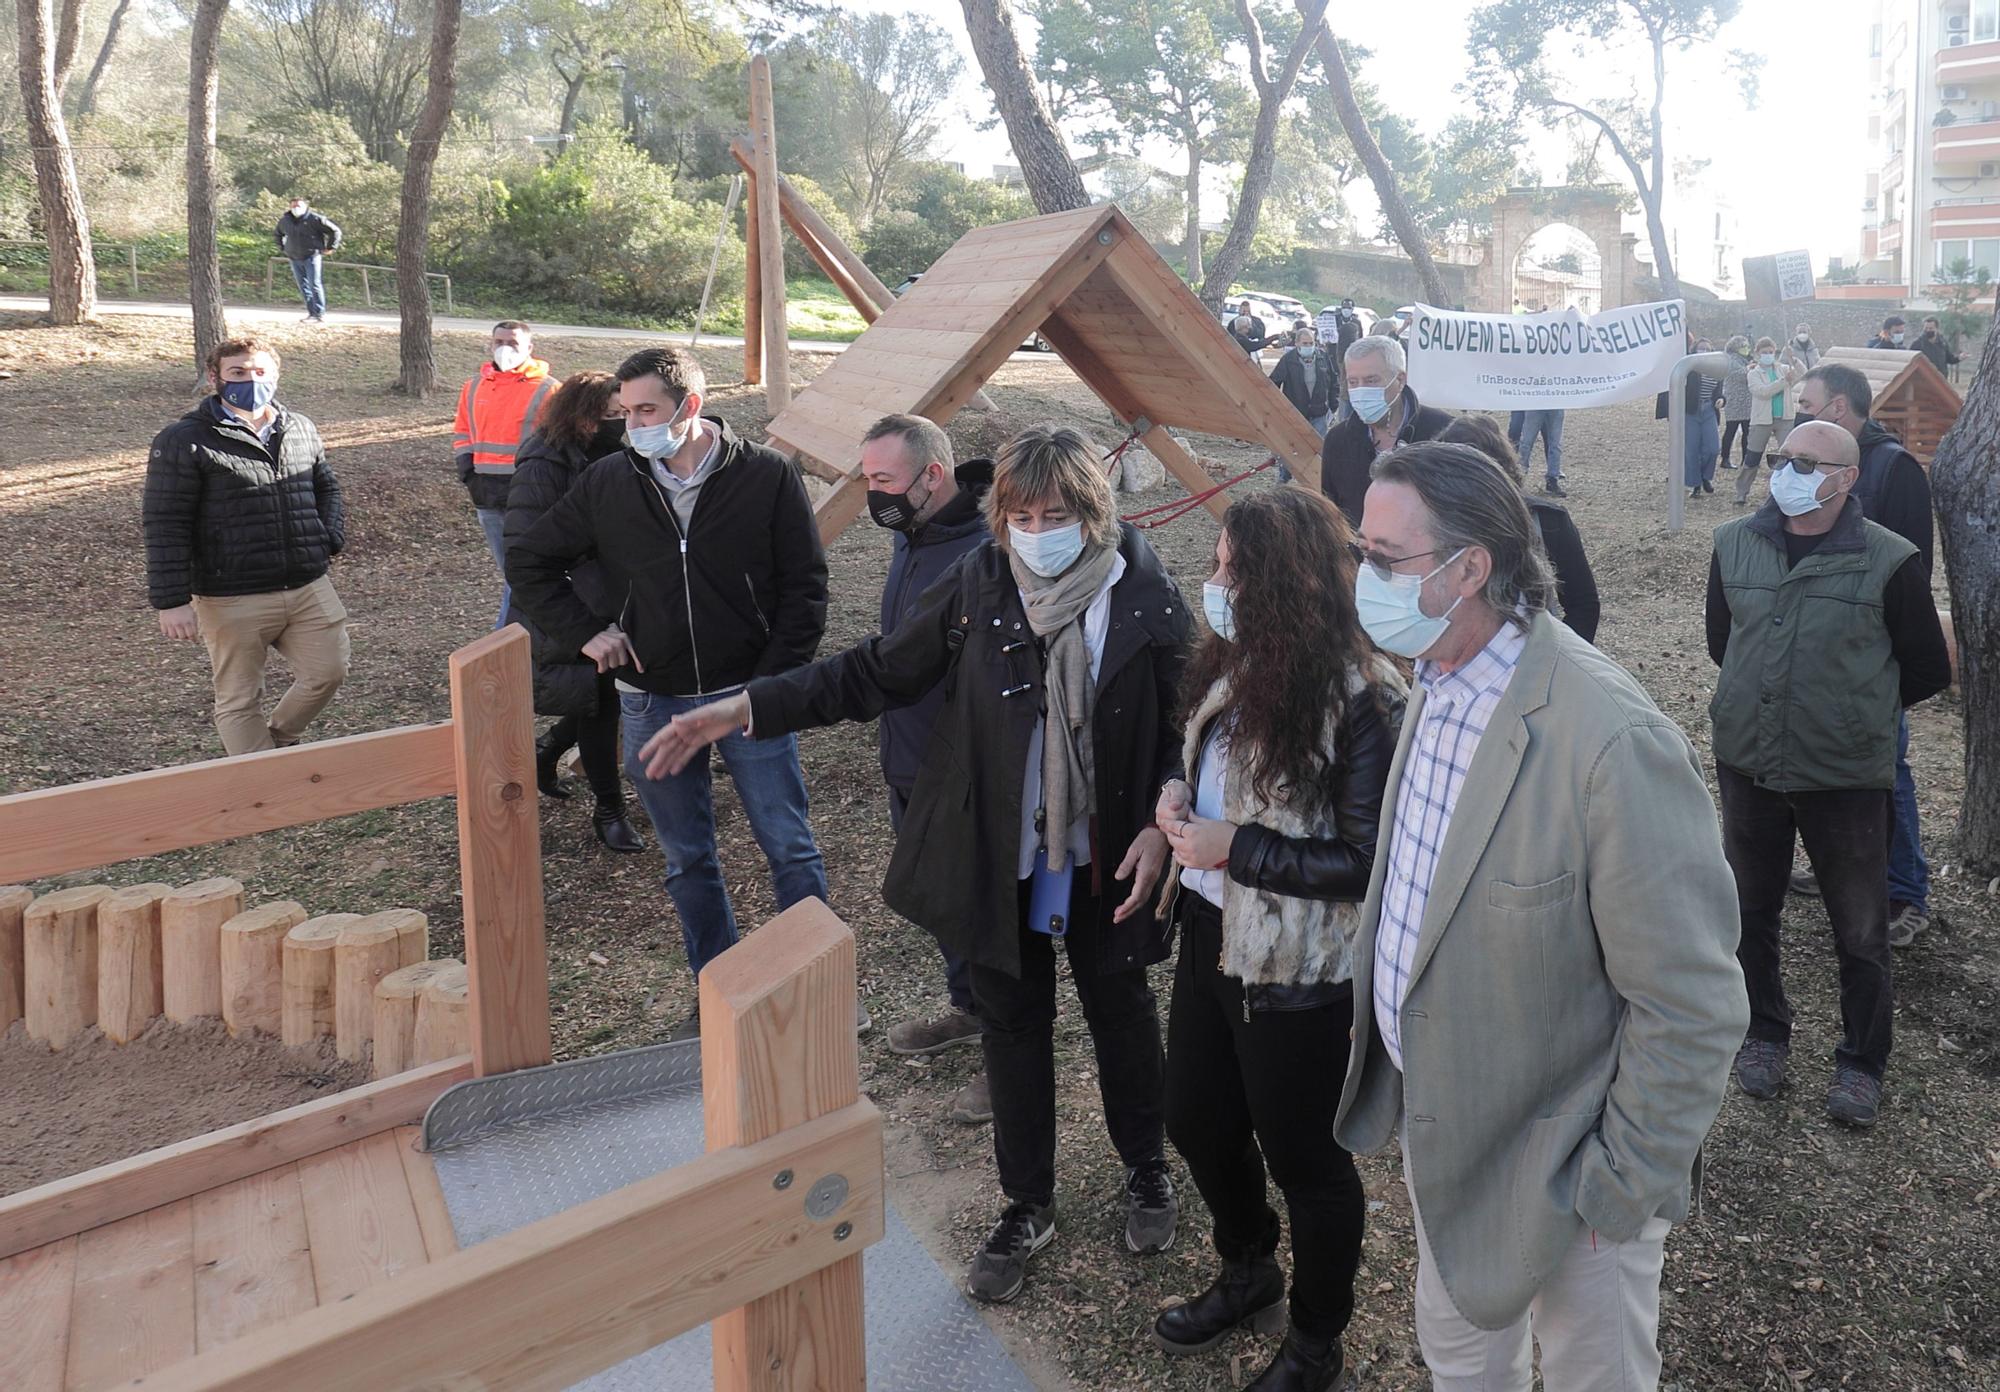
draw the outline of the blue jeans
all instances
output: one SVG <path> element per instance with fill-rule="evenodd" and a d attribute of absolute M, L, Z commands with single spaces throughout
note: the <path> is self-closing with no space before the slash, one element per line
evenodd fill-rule
<path fill-rule="evenodd" d="M 297 287 L 309 315 L 316 318 L 324 315 L 326 308 L 322 279 L 321 254 L 315 253 L 309 257 L 289 259 Z"/>
<path fill-rule="evenodd" d="M 694 974 L 738 940 L 733 910 L 718 864 L 709 757 L 697 756 L 680 774 L 650 779 L 637 756 L 642 745 L 675 716 L 714 702 L 720 696 L 679 697 L 620 691 L 627 773 L 659 838 L 666 861 L 665 888 L 679 916 L 687 959 Z M 738 732 L 723 738 L 716 746 L 733 781 L 753 833 L 769 862 L 776 901 L 781 910 L 810 897 L 828 899 L 825 868 L 808 823 L 808 800 L 794 736 L 755 740 Z"/>
<path fill-rule="evenodd" d="M 1538 435 L 1543 445 L 1545 463 L 1545 478 L 1552 483 L 1561 478 L 1562 438 L 1564 412 L 1557 410 L 1530 410 L 1521 412 L 1522 422 L 1518 446 L 1519 461 L 1524 469 L 1528 468 Z"/>
<path fill-rule="evenodd" d="M 1719 426 L 1713 409 L 1703 409 L 1689 416 L 1686 422 L 1686 445 L 1683 485 L 1691 489 L 1713 481 L 1719 447 Z"/>
<path fill-rule="evenodd" d="M 503 579 L 501 601 L 494 628 L 504 627 L 510 619 L 511 589 L 505 578 L 506 551 L 504 537 L 505 509 L 475 508 L 488 548 Z"/>
<path fill-rule="evenodd" d="M 1909 722 L 1906 710 L 1899 718 L 1898 740 L 1891 835 L 1888 860 L 1889 898 L 1927 912 L 1930 881 L 1929 867 L 1922 848 L 1915 784 L 1908 760 Z"/>

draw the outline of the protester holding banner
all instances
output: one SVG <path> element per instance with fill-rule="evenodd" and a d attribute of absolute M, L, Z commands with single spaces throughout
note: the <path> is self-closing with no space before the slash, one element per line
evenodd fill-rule
<path fill-rule="evenodd" d="M 1684 392 L 1685 420 L 1684 485 L 1688 487 L 1690 500 L 1714 492 L 1713 481 L 1718 455 L 1718 414 L 1721 402 L 1722 380 L 1693 371 L 1687 377 Z M 1691 351 L 1696 354 L 1713 352 L 1712 345 L 1704 338 L 1696 343 Z"/>
<path fill-rule="evenodd" d="M 1321 491 L 1341 508 L 1353 526 L 1359 524 L 1375 458 L 1405 443 L 1434 439 L 1452 420 L 1447 412 L 1423 405 L 1408 384 L 1407 361 L 1403 345 L 1392 337 L 1373 335 L 1359 339 L 1348 348 L 1343 365 L 1350 412 L 1327 432 L 1322 449 Z"/>

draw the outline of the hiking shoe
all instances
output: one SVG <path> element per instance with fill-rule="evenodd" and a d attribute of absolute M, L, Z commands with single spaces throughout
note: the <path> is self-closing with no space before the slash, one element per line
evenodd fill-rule
<path fill-rule="evenodd" d="M 902 1056 L 921 1056 L 938 1054 L 953 1046 L 979 1043 L 983 1029 L 976 1016 L 955 1009 L 937 1017 L 904 1021 L 892 1027 L 887 1034 L 887 1044 L 891 1053 Z"/>
<path fill-rule="evenodd" d="M 1713 481 L 1705 480 L 1702 485 L 1702 489 L 1704 493 L 1712 495 L 1715 491 Z"/>
<path fill-rule="evenodd" d="M 1931 916 L 1924 909 L 1903 901 L 1891 901 L 1888 931 L 1889 942 L 1892 948 L 1906 948 L 1912 945 L 1916 937 L 1931 926 Z"/>
<path fill-rule="evenodd" d="M 1029 1260 L 1053 1239 L 1056 1230 L 1054 1206 L 1015 1202 L 1008 1205 L 980 1251 L 975 1255 L 969 1270 L 966 1289 L 970 1297 L 985 1303 L 1004 1303 L 1013 1299 L 1023 1287 Z"/>
<path fill-rule="evenodd" d="M 856 1001 L 855 1030 L 857 1036 L 868 1033 L 872 1028 L 873 1023 L 872 1016 L 858 996 Z"/>
<path fill-rule="evenodd" d="M 1758 1100 L 1769 1100 L 1777 1096 L 1785 1081 L 1789 1047 L 1772 1041 L 1749 1039 L 1738 1050 L 1735 1061 L 1735 1070 L 1738 1084 L 1746 1094 Z"/>
<path fill-rule="evenodd" d="M 1809 869 L 1792 871 L 1789 881 L 1789 889 L 1791 893 L 1803 896 L 1816 898 L 1821 897 L 1821 889 L 1815 872 Z"/>
<path fill-rule="evenodd" d="M 1847 1065 L 1838 1065 L 1827 1093 L 1826 1110 L 1828 1117 L 1834 1121 L 1854 1128 L 1865 1129 L 1873 1126 L 1877 1121 L 1882 1090 L 1881 1082 L 1860 1069 Z"/>
<path fill-rule="evenodd" d="M 949 1111 L 950 1120 L 961 1124 L 974 1125 L 992 1122 L 994 1114 L 987 1074 L 983 1071 L 955 1095 Z"/>
<path fill-rule="evenodd" d="M 1542 491 L 1549 496 L 1560 497 L 1568 497 L 1567 492 L 1558 479 L 1545 479 Z"/>
<path fill-rule="evenodd" d="M 1177 1226 L 1178 1204 L 1164 1162 L 1156 1161 L 1127 1170 L 1127 1210 L 1126 1243 L 1131 1252 L 1143 1254 L 1160 1253 L 1172 1246 Z"/>

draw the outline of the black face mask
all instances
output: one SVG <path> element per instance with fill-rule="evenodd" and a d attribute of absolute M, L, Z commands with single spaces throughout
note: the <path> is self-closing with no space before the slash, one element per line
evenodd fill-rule
<path fill-rule="evenodd" d="M 602 420 L 594 436 L 591 447 L 591 456 L 593 460 L 622 448 L 627 424 L 623 417 Z"/>
<path fill-rule="evenodd" d="M 879 526 L 892 530 L 908 533 L 916 527 L 922 507 L 928 502 L 931 495 L 929 491 L 923 500 L 912 500 L 911 490 L 892 492 L 870 489 L 866 495 L 867 506 L 871 519 Z"/>

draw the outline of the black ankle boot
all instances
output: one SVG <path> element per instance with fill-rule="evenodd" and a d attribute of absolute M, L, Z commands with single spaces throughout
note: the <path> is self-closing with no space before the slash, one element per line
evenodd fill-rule
<path fill-rule="evenodd" d="M 536 744 L 536 771 L 538 790 L 542 795 L 560 800 L 567 800 L 571 795 L 570 791 L 560 778 L 558 772 L 558 764 L 567 748 L 554 744 L 545 737 Z"/>
<path fill-rule="evenodd" d="M 1153 1342 L 1165 1352 L 1176 1355 L 1197 1353 L 1212 1348 L 1237 1328 L 1248 1327 L 1261 1334 L 1273 1334 L 1286 1325 L 1285 1283 L 1282 1271 L 1273 1257 L 1263 1256 L 1240 1262 L 1226 1260 L 1214 1284 L 1189 1302 L 1171 1307 L 1157 1317 L 1152 1334 Z"/>
<path fill-rule="evenodd" d="M 593 813 L 593 825 L 598 839 L 607 849 L 621 853 L 638 853 L 645 849 L 644 843 L 626 815 L 622 804 L 607 805 L 600 803 Z"/>
<path fill-rule="evenodd" d="M 1287 1333 L 1283 1345 L 1270 1365 L 1248 1385 L 1247 1392 L 1333 1392 L 1344 1374 L 1344 1356 L 1339 1339 L 1324 1340 L 1308 1335 L 1293 1326 Z"/>

